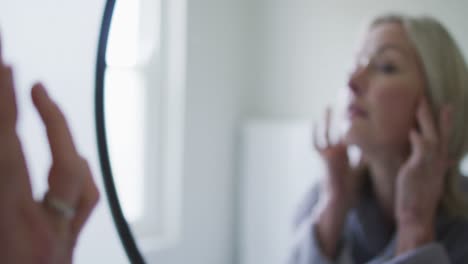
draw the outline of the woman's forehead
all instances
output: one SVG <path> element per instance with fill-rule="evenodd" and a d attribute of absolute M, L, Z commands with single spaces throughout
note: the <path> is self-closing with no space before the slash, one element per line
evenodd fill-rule
<path fill-rule="evenodd" d="M 393 50 L 402 53 L 403 56 L 412 56 L 416 53 L 403 27 L 400 23 L 394 22 L 389 22 L 376 25 L 370 28 L 366 35 L 364 37 L 363 42 L 361 42 L 360 48 L 357 54 L 370 56 L 380 52 L 387 50 Z"/>

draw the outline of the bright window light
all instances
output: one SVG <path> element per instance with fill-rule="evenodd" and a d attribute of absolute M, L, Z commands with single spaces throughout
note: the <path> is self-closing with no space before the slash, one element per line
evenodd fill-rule
<path fill-rule="evenodd" d="M 139 24 L 139 1 L 135 0 L 117 0 L 115 5 L 113 18 L 110 27 L 107 51 L 106 54 L 106 61 L 108 66 L 123 67 L 131 67 L 136 65 L 138 56 Z"/>
<path fill-rule="evenodd" d="M 140 219 L 143 215 L 144 195 L 145 155 L 145 123 L 146 119 L 145 110 L 145 99 L 144 82 L 139 73 L 134 71 L 114 69 L 107 69 L 105 83 L 106 87 L 112 87 L 112 90 L 106 89 L 105 102 L 106 126 L 108 141 L 109 154 L 115 183 L 124 215 L 129 222 L 134 222 Z"/>
<path fill-rule="evenodd" d="M 135 70 L 139 54 L 140 0 L 116 0 L 113 17 L 111 22 L 106 57 L 107 68 L 105 76 L 105 110 L 109 152 L 114 180 L 122 210 L 127 220 L 131 223 L 138 221 L 144 216 L 144 203 L 145 147 L 144 143 L 145 135 L 145 103 L 144 99 L 145 87 L 141 73 Z"/>
<path fill-rule="evenodd" d="M 152 251 L 157 247 L 176 243 L 180 233 L 181 185 L 183 138 L 183 126 L 185 74 L 185 0 L 117 0 L 110 28 L 106 57 L 106 67 L 104 90 L 104 106 L 108 148 L 111 168 L 119 201 L 124 215 L 139 243 L 143 243 L 146 250 Z"/>

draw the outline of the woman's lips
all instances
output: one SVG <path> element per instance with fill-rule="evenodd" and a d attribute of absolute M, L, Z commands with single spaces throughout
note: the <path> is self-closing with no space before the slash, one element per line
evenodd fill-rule
<path fill-rule="evenodd" d="M 367 117 L 367 112 L 361 107 L 356 104 L 351 104 L 348 108 L 348 116 L 351 120 L 352 119 L 356 117 L 360 117 L 363 118 Z"/>

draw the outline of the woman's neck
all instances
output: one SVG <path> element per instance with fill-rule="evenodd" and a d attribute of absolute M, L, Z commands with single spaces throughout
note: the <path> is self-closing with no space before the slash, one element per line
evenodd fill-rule
<path fill-rule="evenodd" d="M 385 215 L 390 219 L 394 219 L 394 212 L 396 189 L 396 184 L 397 176 L 402 165 L 407 160 L 407 155 L 405 151 L 394 152 L 390 155 L 387 151 L 379 151 L 386 154 L 375 155 L 375 154 L 367 156 L 366 158 L 369 167 L 372 189 L 379 205 L 382 209 Z"/>

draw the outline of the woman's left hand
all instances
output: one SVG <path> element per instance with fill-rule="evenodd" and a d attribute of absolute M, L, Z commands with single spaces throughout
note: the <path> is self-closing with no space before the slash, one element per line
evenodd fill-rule
<path fill-rule="evenodd" d="M 397 255 L 431 242 L 435 240 L 435 220 L 438 207 L 444 191 L 446 172 L 450 165 L 450 161 L 448 155 L 448 149 L 451 127 L 451 107 L 447 106 L 442 107 L 440 114 L 438 128 L 436 126 L 431 114 L 427 100 L 423 99 L 419 104 L 416 116 L 420 130 L 415 129 L 411 130 L 409 135 L 411 148 L 411 152 L 409 158 L 403 165 L 398 173 L 396 185 L 396 198 L 395 211 L 397 227 Z"/>

